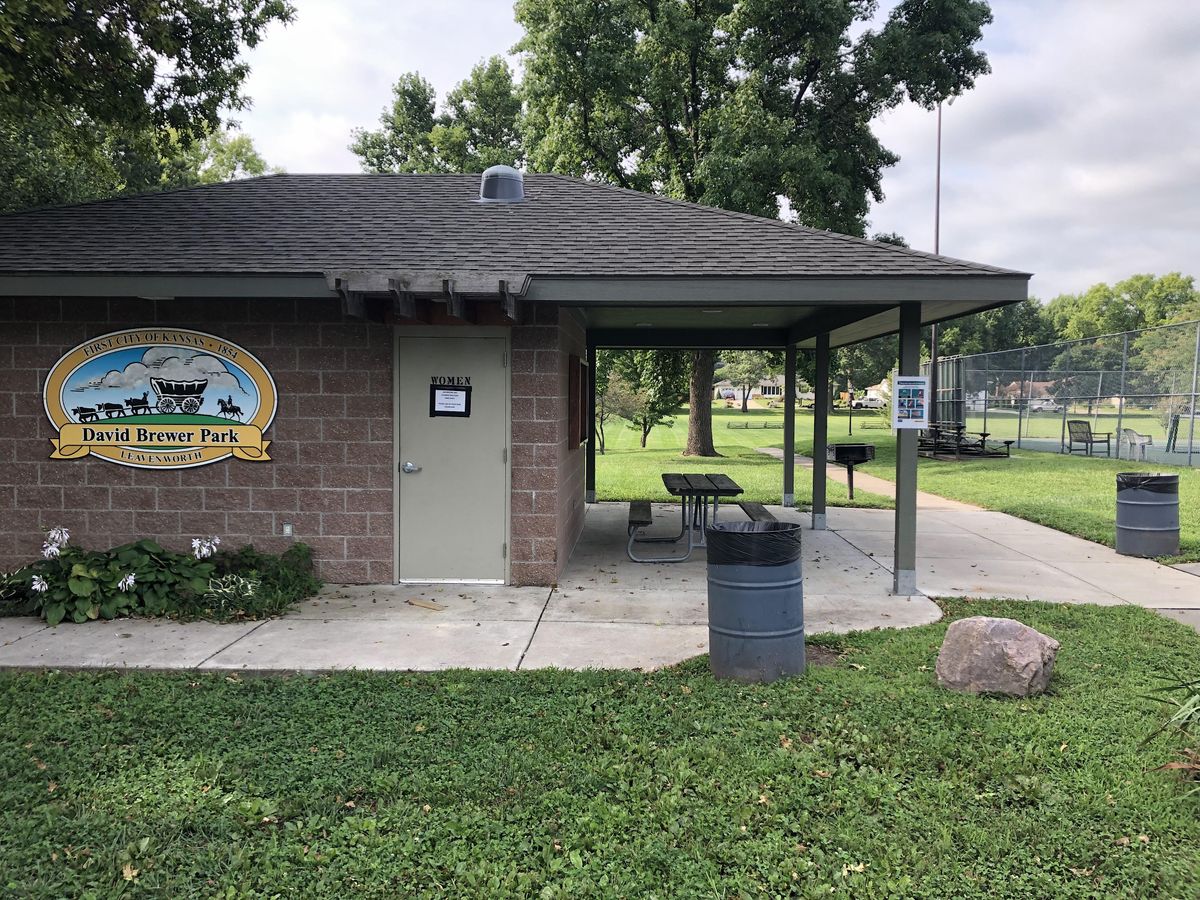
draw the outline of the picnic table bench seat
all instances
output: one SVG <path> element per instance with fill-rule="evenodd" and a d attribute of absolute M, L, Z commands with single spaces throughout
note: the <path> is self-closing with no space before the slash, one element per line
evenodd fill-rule
<path fill-rule="evenodd" d="M 754 522 L 772 522 L 777 521 L 776 517 L 761 503 L 749 501 L 738 501 L 738 505 L 747 516 Z"/>
<path fill-rule="evenodd" d="M 653 519 L 651 502 L 647 500 L 637 500 L 629 502 L 628 525 L 628 530 L 631 534 L 639 528 L 646 527 L 653 524 Z"/>

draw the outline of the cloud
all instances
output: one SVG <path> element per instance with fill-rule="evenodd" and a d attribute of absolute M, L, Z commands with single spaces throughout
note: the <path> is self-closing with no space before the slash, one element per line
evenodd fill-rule
<path fill-rule="evenodd" d="M 1098 281 L 1114 282 L 1136 272 L 1187 271 L 1195 266 L 1196 208 L 1200 207 L 1200 120 L 1190 113 L 1200 105 L 1200 14 L 1195 7 L 1156 0 L 1132 6 L 1075 1 L 1053 4 L 1014 1 L 993 5 L 995 20 L 983 40 L 994 70 L 971 92 L 943 109 L 942 253 L 1036 273 L 1030 291 L 1046 299 L 1064 292 L 1078 292 Z M 872 210 L 872 231 L 899 231 L 918 249 L 932 249 L 937 114 L 907 106 L 883 117 L 876 125 L 883 144 L 901 155 L 901 163 L 884 176 L 886 199 Z"/>
<path fill-rule="evenodd" d="M 83 386 L 85 390 L 126 390 L 148 392 L 152 390 L 151 377 L 178 381 L 207 380 L 209 388 L 245 394 L 237 377 L 229 371 L 221 360 L 206 354 L 180 356 L 178 347 L 155 346 L 146 350 L 140 361 L 130 363 L 121 370 L 111 370 L 101 377 L 91 380 Z"/>

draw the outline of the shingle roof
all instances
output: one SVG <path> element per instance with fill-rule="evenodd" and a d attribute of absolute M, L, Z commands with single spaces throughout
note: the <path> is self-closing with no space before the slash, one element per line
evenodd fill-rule
<path fill-rule="evenodd" d="M 276 175 L 215 185 L 0 216 L 0 272 L 91 273 L 321 273 L 357 269 L 514 271 L 546 276 L 954 276 L 1023 274 L 757 217 L 696 205 L 562 176 L 532 173 L 525 178 L 527 203 L 479 204 L 477 175 L 332 175 Z"/>

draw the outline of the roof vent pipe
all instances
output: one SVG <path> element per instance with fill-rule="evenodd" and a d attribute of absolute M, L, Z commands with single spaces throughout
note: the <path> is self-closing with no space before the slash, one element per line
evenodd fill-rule
<path fill-rule="evenodd" d="M 485 170 L 482 175 L 480 189 L 480 202 L 493 202 L 512 203 L 524 200 L 523 176 L 521 172 L 511 166 L 501 165 L 494 165 Z"/>

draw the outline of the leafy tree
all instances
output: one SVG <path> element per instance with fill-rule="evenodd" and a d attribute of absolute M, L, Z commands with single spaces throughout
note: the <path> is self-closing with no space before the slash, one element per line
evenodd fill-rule
<path fill-rule="evenodd" d="M 11 104 L 57 111 L 102 126 L 119 126 L 133 131 L 172 128 L 189 140 L 220 128 L 222 110 L 244 108 L 248 102 L 241 89 L 249 70 L 240 57 L 243 47 L 255 47 L 271 22 L 290 22 L 295 10 L 283 0 L 113 0 L 22 0 L 0 5 L 0 89 Z"/>
<path fill-rule="evenodd" d="M 1052 342 L 1057 337 L 1041 303 L 1034 298 L 1023 302 L 959 318 L 942 324 L 939 331 L 939 356 L 979 354 Z"/>
<path fill-rule="evenodd" d="M 685 398 L 689 363 L 688 354 L 677 351 L 626 350 L 613 352 L 612 378 L 620 378 L 629 388 L 628 394 L 633 401 L 632 405 L 615 407 L 613 412 L 638 426 L 641 437 L 641 447 L 645 447 L 649 433 L 657 425 L 673 426 L 672 414 L 676 412 Z"/>
<path fill-rule="evenodd" d="M 762 381 L 778 373 L 778 367 L 771 354 L 763 351 L 728 351 L 721 355 L 725 364 L 721 374 L 733 384 L 741 388 L 743 413 L 748 412 L 748 399 L 752 389 Z"/>
<path fill-rule="evenodd" d="M 292 20 L 293 8 L 281 0 L 176 0 L 166 4 L 137 0 L 110 0 L 86 4 L 76 0 L 25 0 L 0 6 L 0 207 L 1 211 L 72 202 L 193 183 L 227 174 L 250 174 L 256 168 L 248 138 L 228 137 L 222 131 L 222 114 L 248 104 L 241 90 L 249 69 L 240 58 L 243 48 L 256 46 L 270 22 Z"/>
<path fill-rule="evenodd" d="M 258 152 L 249 136 L 227 130 L 222 130 L 207 135 L 201 140 L 185 145 L 177 141 L 167 144 L 166 155 L 161 157 L 163 172 L 160 181 L 164 188 L 182 187 L 200 184 L 211 184 L 281 172 L 278 167 L 270 167 Z"/>
<path fill-rule="evenodd" d="M 691 355 L 691 369 L 688 380 L 689 428 L 683 456 L 717 457 L 721 455 L 715 448 L 712 430 L 712 393 L 713 373 L 717 365 L 716 352 L 712 349 L 695 351 Z M 706 393 L 699 393 L 707 388 Z"/>
<path fill-rule="evenodd" d="M 983 0 L 901 0 L 879 29 L 862 27 L 876 13 L 876 3 L 860 0 L 832 3 L 815 0 L 608 0 L 517 0 L 516 19 L 527 31 L 516 48 L 523 53 L 526 146 L 533 168 L 581 175 L 738 211 L 776 217 L 783 197 L 794 216 L 807 225 L 861 235 L 870 200 L 882 200 L 881 172 L 898 159 L 876 140 L 869 125 L 876 116 L 908 99 L 929 108 L 970 88 L 989 65 L 975 46 L 992 15 Z M 712 367 L 694 359 L 692 396 L 712 397 Z M 711 448 L 711 420 L 692 416 L 687 446 Z"/>
<path fill-rule="evenodd" d="M 1183 307 L 1194 301 L 1196 294 L 1192 279 L 1176 272 L 1161 277 L 1145 274 L 1134 275 L 1112 286 L 1102 283 L 1094 285 L 1082 294 L 1067 294 L 1056 297 L 1047 305 L 1046 313 L 1057 334 L 1065 339 L 1071 340 L 1157 326 L 1168 321 Z"/>
<path fill-rule="evenodd" d="M 520 128 L 521 105 L 508 63 L 496 56 L 473 67 L 469 76 L 448 94 L 444 111 L 437 114 L 436 90 L 417 73 L 403 73 L 393 87 L 393 103 L 381 113 L 379 130 L 355 129 L 350 149 L 360 158 L 364 171 L 412 173 L 481 171 L 494 164 L 519 164 L 523 159 Z"/>
<path fill-rule="evenodd" d="M 158 134 L 148 129 L 133 131 L 112 128 L 80 129 L 76 123 L 61 121 L 53 111 L 30 110 L 21 120 L 0 117 L 0 212 L 50 205 L 82 202 L 119 195 L 224 181 L 277 171 L 268 167 L 247 135 L 221 130 L 185 144 L 173 130 Z"/>
<path fill-rule="evenodd" d="M 613 373 L 597 397 L 597 423 L 598 449 L 602 455 L 605 451 L 605 425 L 615 416 L 633 422 L 642 419 L 649 402 L 647 391 L 637 390 L 619 373 Z"/>

